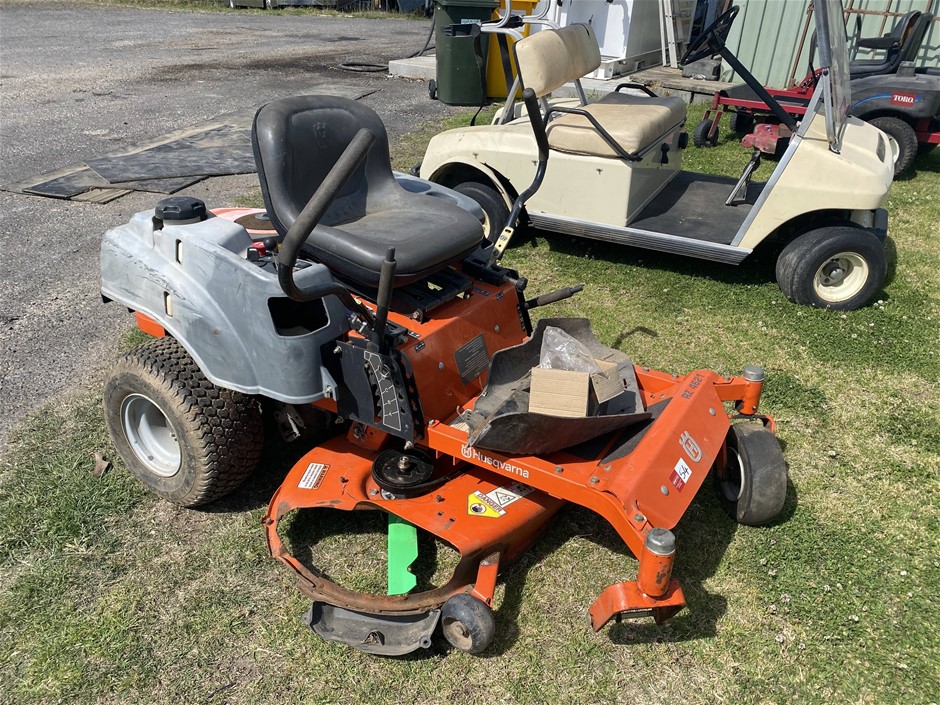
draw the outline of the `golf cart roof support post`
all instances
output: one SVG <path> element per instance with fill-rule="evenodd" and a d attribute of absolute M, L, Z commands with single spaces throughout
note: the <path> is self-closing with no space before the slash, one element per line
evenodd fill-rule
<path fill-rule="evenodd" d="M 793 132 L 797 130 L 797 123 L 790 114 L 786 112 L 780 104 L 744 65 L 722 44 L 719 53 L 729 64 L 732 68 L 761 99 L 770 109 L 777 118 Z"/>

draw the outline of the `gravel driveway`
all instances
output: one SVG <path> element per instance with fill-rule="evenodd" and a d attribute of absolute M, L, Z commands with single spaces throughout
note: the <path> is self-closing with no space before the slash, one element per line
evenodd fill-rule
<path fill-rule="evenodd" d="M 378 90 L 363 100 L 382 116 L 392 137 L 450 109 L 427 98 L 425 84 L 374 74 L 349 73 L 336 67 L 344 61 L 385 61 L 410 54 L 422 46 L 430 26 L 428 21 L 250 13 L 181 12 L 62 3 L 3 2 L 0 6 L 0 101 L 0 184 L 6 184 L 76 163 L 278 97 L 315 91 L 319 84 L 345 84 Z M 98 251 L 101 233 L 158 201 L 158 194 L 134 193 L 105 205 L 58 200 L 0 192 L 0 250 L 4 267 L 0 288 L 0 448 L 11 427 L 35 406 L 97 378 L 132 320 L 118 304 L 102 305 L 98 291 Z M 184 190 L 214 206 L 226 205 L 234 196 L 255 190 L 254 175 L 213 178 Z"/>

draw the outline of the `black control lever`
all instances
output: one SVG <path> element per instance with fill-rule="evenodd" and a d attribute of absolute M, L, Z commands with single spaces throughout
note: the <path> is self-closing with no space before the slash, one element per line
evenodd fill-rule
<path fill-rule="evenodd" d="M 375 322 L 372 312 L 353 297 L 347 288 L 333 280 L 303 289 L 294 282 L 294 270 L 301 248 L 334 200 L 336 196 L 365 159 L 375 140 L 375 136 L 369 129 L 361 128 L 336 162 L 289 229 L 279 249 L 277 260 L 279 284 L 286 295 L 293 300 L 304 302 L 322 298 L 328 295 L 336 295 L 348 309 L 357 313 L 365 319 L 370 328 L 374 328 Z"/>
<path fill-rule="evenodd" d="M 535 297 L 526 301 L 525 304 L 526 309 L 531 309 L 560 301 L 571 297 L 583 290 L 585 285 L 582 284 L 571 287 L 565 287 L 555 291 Z"/>
<path fill-rule="evenodd" d="M 387 320 L 394 288 L 394 278 L 397 265 L 395 258 L 395 246 L 389 246 L 381 268 L 376 306 L 375 320 L 371 336 L 370 349 L 386 356 L 389 350 L 388 340 L 386 335 L 387 329 Z"/>

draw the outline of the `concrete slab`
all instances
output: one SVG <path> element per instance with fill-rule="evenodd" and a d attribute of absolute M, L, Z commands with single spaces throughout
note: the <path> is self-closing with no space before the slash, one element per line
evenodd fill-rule
<path fill-rule="evenodd" d="M 393 60 L 389 62 L 389 75 L 403 78 L 427 80 L 434 79 L 436 75 L 436 56 L 423 56 L 404 59 Z"/>

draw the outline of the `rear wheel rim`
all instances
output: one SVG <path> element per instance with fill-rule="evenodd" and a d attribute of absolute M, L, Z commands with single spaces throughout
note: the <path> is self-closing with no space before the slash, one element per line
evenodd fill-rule
<path fill-rule="evenodd" d="M 123 400 L 121 410 L 121 417 L 126 439 L 137 458 L 148 470 L 161 477 L 168 478 L 179 473 L 181 462 L 181 449 L 175 430 L 167 417 L 155 402 L 143 395 L 133 393 Z"/>
<path fill-rule="evenodd" d="M 841 252 L 828 259 L 817 269 L 813 281 L 813 287 L 816 294 L 823 301 L 832 303 L 846 301 L 859 293 L 863 288 L 869 277 L 869 266 L 867 261 L 857 253 L 851 252 Z"/>

